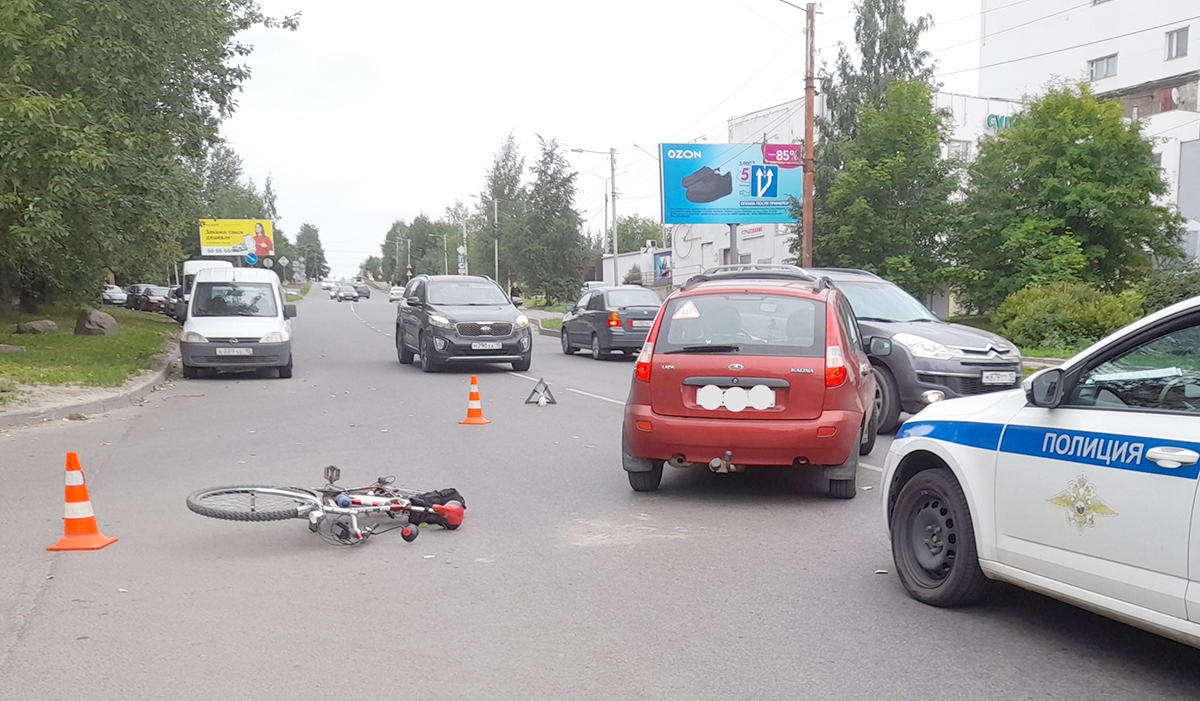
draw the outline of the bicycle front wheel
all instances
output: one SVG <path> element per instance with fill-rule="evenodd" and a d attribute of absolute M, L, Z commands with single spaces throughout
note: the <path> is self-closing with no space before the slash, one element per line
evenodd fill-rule
<path fill-rule="evenodd" d="M 187 497 L 187 506 L 193 512 L 211 518 L 238 521 L 272 521 L 298 518 L 301 505 L 320 505 L 320 495 L 314 491 L 292 487 L 281 487 L 261 485 L 240 485 L 202 489 Z"/>

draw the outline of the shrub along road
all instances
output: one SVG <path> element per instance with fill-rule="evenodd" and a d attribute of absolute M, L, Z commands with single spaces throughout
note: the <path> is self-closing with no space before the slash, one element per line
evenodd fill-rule
<path fill-rule="evenodd" d="M 989 603 L 966 611 L 944 611 L 917 604 L 901 591 L 892 571 L 875 488 L 848 502 L 830 500 L 810 479 L 777 470 L 722 477 L 700 472 L 668 472 L 659 494 L 634 494 L 629 489 L 618 460 L 620 416 L 632 363 L 563 356 L 553 339 L 537 337 L 531 377 L 546 376 L 561 403 L 544 409 L 522 404 L 534 383 L 503 368 L 478 368 L 487 427 L 458 426 L 465 411 L 470 370 L 431 375 L 397 364 L 392 343 L 393 305 L 377 298 L 351 306 L 313 295 L 298 305 L 295 379 L 236 378 L 180 381 L 142 407 L 113 413 L 109 419 L 35 427 L 0 436 L 0 493 L 6 495 L 7 534 L 0 548 L 0 699 L 90 699 L 255 699 L 344 693 L 347 674 L 399 693 L 449 689 L 464 699 L 929 698 L 931 688 L 945 698 L 1192 698 L 1200 679 L 1197 651 L 1013 588 L 998 587 Z M 404 486 L 460 489 L 467 500 L 466 524 L 455 533 L 427 528 L 413 545 L 384 535 L 359 548 L 329 547 L 299 522 L 244 524 L 207 520 L 186 510 L 184 497 L 200 487 L 239 483 L 319 484 L 323 465 L 338 464 L 348 484 L 393 473 Z M 79 450 L 101 529 L 122 540 L 99 552 L 49 554 L 43 549 L 60 536 L 63 450 Z M 879 473 L 863 470 L 860 486 L 875 486 Z M 885 439 L 869 462 L 881 465 Z"/>

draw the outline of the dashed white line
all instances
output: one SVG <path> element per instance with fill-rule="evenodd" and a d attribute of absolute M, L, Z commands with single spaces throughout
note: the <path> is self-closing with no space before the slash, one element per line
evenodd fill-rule
<path fill-rule="evenodd" d="M 390 336 L 389 332 L 381 330 L 373 326 L 357 313 L 356 302 L 350 302 L 350 308 L 356 317 L 369 328 L 383 335 Z"/>
<path fill-rule="evenodd" d="M 571 388 L 566 388 L 566 391 L 593 398 L 599 400 L 623 406 L 626 405 L 624 401 L 614 399 Z"/>

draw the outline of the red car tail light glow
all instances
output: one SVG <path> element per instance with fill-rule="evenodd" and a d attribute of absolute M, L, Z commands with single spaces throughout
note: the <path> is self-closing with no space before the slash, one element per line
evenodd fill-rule
<path fill-rule="evenodd" d="M 620 327 L 620 320 L 618 312 L 611 312 L 608 318 L 607 322 L 607 326 L 612 327 Z"/>
<path fill-rule="evenodd" d="M 839 348 L 838 346 L 827 346 L 825 378 L 825 383 L 827 388 L 831 388 L 841 386 L 847 379 L 848 373 Z"/>

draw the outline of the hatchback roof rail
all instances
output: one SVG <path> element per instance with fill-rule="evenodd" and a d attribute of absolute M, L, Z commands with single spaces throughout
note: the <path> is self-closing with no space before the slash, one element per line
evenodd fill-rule
<path fill-rule="evenodd" d="M 883 280 L 880 276 L 872 272 L 860 269 L 834 267 L 820 268 L 819 270 L 823 272 L 833 272 L 865 276 Z"/>
<path fill-rule="evenodd" d="M 779 264 L 734 264 L 711 268 L 687 281 L 682 289 L 687 289 L 699 283 L 712 280 L 761 279 L 805 281 L 814 283 L 814 289 L 818 292 L 833 285 L 827 276 L 817 275 L 799 266 Z"/>

